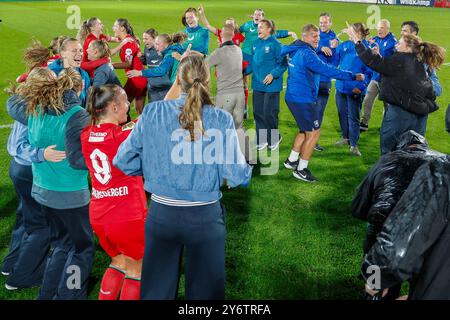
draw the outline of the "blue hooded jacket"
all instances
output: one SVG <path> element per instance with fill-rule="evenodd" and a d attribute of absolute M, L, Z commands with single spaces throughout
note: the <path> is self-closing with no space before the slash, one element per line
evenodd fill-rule
<path fill-rule="evenodd" d="M 81 101 L 81 105 L 84 109 L 86 107 L 86 103 L 88 92 L 90 86 L 91 81 L 88 73 L 84 70 L 80 68 L 75 68 L 80 74 L 82 78 L 83 84 L 83 89 L 79 97 Z M 62 59 L 58 59 L 48 66 L 48 69 L 53 70 L 51 71 L 55 72 L 57 76 L 64 68 Z"/>
<path fill-rule="evenodd" d="M 346 70 L 350 71 L 354 73 L 363 73 L 365 77 L 365 81 L 361 81 L 351 80 L 353 81 L 337 80 L 336 83 L 336 90 L 341 93 L 346 94 L 353 94 L 352 90 L 357 87 L 364 95 L 371 78 L 373 71 L 362 62 L 358 56 L 355 48 L 355 44 L 350 41 L 345 41 L 338 46 L 333 57 L 333 65 L 338 67 L 342 70 Z M 365 40 L 362 41 L 367 47 L 369 43 Z"/>
<path fill-rule="evenodd" d="M 154 77 L 161 77 L 160 83 L 156 83 L 153 81 L 151 85 L 153 87 L 160 87 L 171 86 L 171 85 L 175 79 L 174 75 L 176 75 L 176 70 L 178 66 L 178 61 L 172 57 L 172 52 L 178 52 L 179 54 L 183 54 L 184 50 L 182 46 L 178 44 L 174 44 L 166 48 L 162 53 L 163 57 L 164 57 L 160 65 L 156 67 L 147 69 L 142 71 L 142 75 L 147 78 Z"/>
<path fill-rule="evenodd" d="M 340 70 L 333 66 L 325 63 L 319 58 L 314 48 L 301 40 L 297 40 L 288 46 L 284 46 L 281 55 L 282 57 L 289 56 L 288 61 L 288 72 L 287 87 L 285 99 L 288 101 L 298 103 L 315 103 L 317 99 L 320 79 L 320 75 L 324 75 L 333 78 L 345 80 L 354 80 L 355 78 L 352 72 Z"/>
<path fill-rule="evenodd" d="M 252 80 L 252 86 L 253 90 L 263 92 L 281 92 L 283 88 L 283 74 L 287 68 L 287 58 L 280 55 L 282 47 L 281 43 L 273 35 L 264 40 L 258 38 L 253 45 L 253 53 L 252 60 L 246 70 L 246 74 L 253 73 Z M 271 73 L 274 79 L 268 86 L 263 83 L 265 77 Z"/>
<path fill-rule="evenodd" d="M 320 36 L 319 45 L 316 51 L 319 57 L 324 63 L 328 63 L 329 64 L 333 63 L 333 57 L 336 51 L 336 48 L 331 48 L 331 41 L 335 39 L 337 39 L 334 31 L 331 30 L 327 33 L 320 31 Z M 327 56 L 321 51 L 323 46 L 324 47 L 329 47 L 331 50 L 333 54 L 331 57 Z M 328 76 L 321 75 L 320 78 L 320 82 L 331 82 L 331 78 L 327 77 Z"/>
<path fill-rule="evenodd" d="M 382 38 L 382 39 L 377 36 L 373 37 L 373 39 L 379 47 L 380 49 L 380 55 L 383 57 L 387 57 L 393 54 L 395 50 L 395 46 L 397 43 L 397 41 L 394 35 L 390 32 L 386 37 Z M 373 72 L 372 80 L 374 80 L 378 82 L 381 80 L 381 75 L 377 72 Z M 369 47 L 374 47 L 374 44 Z"/>

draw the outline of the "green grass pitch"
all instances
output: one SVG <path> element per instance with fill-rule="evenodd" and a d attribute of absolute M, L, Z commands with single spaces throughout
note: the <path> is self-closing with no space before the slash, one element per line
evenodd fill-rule
<path fill-rule="evenodd" d="M 262 176 L 256 172 L 249 188 L 224 193 L 223 202 L 227 208 L 226 295 L 227 299 L 356 299 L 363 284 L 357 279 L 361 258 L 361 246 L 366 225 L 350 217 L 350 205 L 355 189 L 366 173 L 379 157 L 379 131 L 382 115 L 382 104 L 377 101 L 369 131 L 360 137 L 361 158 L 351 157 L 346 149 L 332 146 L 339 137 L 339 126 L 335 101 L 332 93 L 326 111 L 321 140 L 327 151 L 314 154 L 310 167 L 321 182 L 313 185 L 297 181 L 282 165 L 290 150 L 290 144 L 296 132 L 296 125 L 282 98 L 280 118 L 280 129 L 284 139 L 281 145 L 279 161 L 280 169 L 276 175 Z M 0 2 L 0 59 L 1 63 L 0 84 L 0 187 L 0 262 L 6 254 L 15 217 L 16 199 L 8 174 L 9 160 L 6 145 L 10 129 L 2 127 L 13 122 L 5 111 L 6 96 L 3 92 L 8 80 L 13 80 L 26 69 L 21 62 L 22 52 L 33 37 L 46 44 L 56 35 L 75 35 L 77 30 L 68 30 L 65 23 L 68 18 L 67 8 L 72 5 L 80 6 L 82 20 L 97 15 L 103 22 L 107 33 L 112 34 L 111 28 L 115 18 L 128 18 L 138 35 L 151 26 L 163 34 L 182 30 L 181 15 L 187 7 L 200 5 L 199 1 L 128 1 Z M 333 30 L 340 31 L 346 22 L 366 22 L 368 15 L 364 4 L 331 3 L 315 1 L 202 1 L 210 22 L 219 27 L 227 17 L 233 17 L 241 24 L 247 21 L 255 8 L 263 8 L 268 18 L 275 20 L 278 28 L 299 32 L 301 26 L 309 22 L 318 23 L 318 15 L 325 10 L 333 15 Z M 381 6 L 381 17 L 390 20 L 394 34 L 399 35 L 401 21 L 416 20 L 419 24 L 421 37 L 450 49 L 450 10 L 399 6 Z M 445 94 L 437 100 L 442 108 L 429 116 L 427 138 L 432 148 L 446 153 L 450 153 L 450 137 L 444 131 L 444 111 L 450 100 L 450 69 L 448 55 L 446 63 L 438 73 Z M 89 299 L 96 299 L 102 274 L 108 262 L 108 256 L 97 246 Z M 9 292 L 4 289 L 4 276 L 0 280 L 0 299 L 35 299 L 37 288 Z M 215 36 L 211 36 L 210 51 L 217 47 Z M 251 116 L 246 123 L 246 127 L 255 127 Z M 120 77 L 124 80 L 123 70 L 118 70 Z M 181 284 L 179 296 L 183 297 L 183 289 Z M 283 44 L 292 40 L 284 39 Z"/>

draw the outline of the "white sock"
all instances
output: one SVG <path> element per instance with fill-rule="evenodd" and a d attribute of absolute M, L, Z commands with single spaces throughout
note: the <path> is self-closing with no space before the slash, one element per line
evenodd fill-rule
<path fill-rule="evenodd" d="M 297 169 L 299 171 L 304 169 L 308 167 L 309 160 L 308 162 L 308 160 L 304 160 L 300 158 L 300 159 Z"/>
<path fill-rule="evenodd" d="M 298 160 L 299 159 L 299 155 L 300 153 L 293 150 L 292 149 L 288 159 L 290 162 L 294 162 Z"/>

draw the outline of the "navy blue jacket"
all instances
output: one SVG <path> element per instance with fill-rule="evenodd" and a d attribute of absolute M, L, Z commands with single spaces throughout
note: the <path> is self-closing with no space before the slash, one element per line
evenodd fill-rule
<path fill-rule="evenodd" d="M 174 44 L 166 48 L 162 53 L 164 58 L 159 66 L 147 69 L 142 71 L 142 75 L 147 78 L 159 78 L 152 81 L 151 86 L 153 88 L 161 88 L 170 87 L 172 83 L 172 75 L 177 67 L 179 62 L 173 58 L 172 55 L 173 52 L 178 52 L 179 54 L 183 54 L 184 50 L 182 46 L 178 44 Z"/>
<path fill-rule="evenodd" d="M 335 53 L 333 57 L 333 64 L 338 67 L 342 70 L 346 70 L 350 71 L 354 73 L 363 73 L 365 76 L 365 80 L 361 81 L 351 80 L 352 81 L 338 80 L 336 82 L 336 90 L 341 93 L 346 94 L 353 94 L 352 90 L 357 87 L 364 95 L 371 78 L 372 74 L 372 70 L 364 64 L 358 56 L 355 48 L 355 44 L 350 41 L 345 41 L 338 46 Z M 367 47 L 368 42 L 365 40 L 362 41 Z"/>
<path fill-rule="evenodd" d="M 95 70 L 93 80 L 92 86 L 96 87 L 107 84 L 115 84 L 119 86 L 121 86 L 121 84 L 115 72 L 115 70 L 111 63 L 107 63 L 100 66 Z"/>
<path fill-rule="evenodd" d="M 393 54 L 395 50 L 395 46 L 397 43 L 397 41 L 395 37 L 392 33 L 389 33 L 386 37 L 382 38 L 382 39 L 377 36 L 373 37 L 373 39 L 379 47 L 380 51 L 379 51 L 381 56 L 383 57 L 387 57 Z M 377 72 L 373 72 L 372 80 L 377 81 L 377 82 L 381 81 L 381 75 Z"/>
<path fill-rule="evenodd" d="M 285 99 L 288 101 L 298 103 L 315 103 L 317 99 L 320 79 L 320 75 L 325 75 L 331 78 L 346 80 L 354 80 L 355 78 L 352 72 L 340 70 L 333 66 L 325 63 L 319 58 L 314 48 L 300 39 L 288 46 L 284 46 L 280 56 L 284 57 L 289 56 L 288 61 L 288 72 L 287 87 Z"/>
<path fill-rule="evenodd" d="M 333 63 L 333 57 L 335 53 L 336 52 L 336 48 L 331 48 L 331 41 L 335 39 L 337 39 L 334 31 L 330 30 L 328 33 L 322 32 L 321 30 L 320 35 L 319 45 L 316 51 L 319 57 L 324 63 L 328 63 L 329 64 Z M 328 47 L 332 50 L 333 56 L 330 57 L 325 55 L 322 51 L 322 47 Z M 327 77 L 328 76 L 321 75 L 320 78 L 320 82 L 331 82 L 331 78 Z"/>

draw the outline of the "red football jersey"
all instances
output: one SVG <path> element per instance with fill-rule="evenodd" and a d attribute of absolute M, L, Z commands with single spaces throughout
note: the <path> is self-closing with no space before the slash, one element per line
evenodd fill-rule
<path fill-rule="evenodd" d="M 99 38 L 97 38 L 94 34 L 90 33 L 86 38 L 83 45 L 83 57 L 82 61 L 84 62 L 88 62 L 89 61 L 88 58 L 87 50 L 89 46 L 90 43 L 95 40 L 108 40 L 108 36 L 101 34 Z"/>
<path fill-rule="evenodd" d="M 133 126 L 133 122 L 123 127 L 114 124 L 106 123 L 98 125 L 89 126 L 84 129 L 81 135 L 82 150 L 92 181 L 92 195 L 90 205 L 90 220 L 92 224 L 104 224 L 117 223 L 141 219 L 145 218 L 147 211 L 147 204 L 142 177 L 138 176 L 127 176 L 111 163 L 120 145 L 129 135 Z"/>
<path fill-rule="evenodd" d="M 240 46 L 241 43 L 245 40 L 245 36 L 242 34 L 238 32 L 237 31 L 234 35 L 232 40 L 235 45 Z M 219 27 L 217 30 L 217 35 L 220 45 L 222 42 L 222 40 L 221 35 L 222 31 Z"/>
<path fill-rule="evenodd" d="M 143 64 L 141 60 L 137 55 L 140 51 L 140 48 L 136 40 L 130 35 L 125 36 L 134 40 L 133 42 L 130 42 L 124 45 L 121 49 L 120 54 L 120 58 L 122 62 L 131 61 L 132 61 L 132 65 L 131 69 L 140 71 L 144 69 Z M 126 72 L 130 71 L 130 69 L 125 69 L 125 73 Z"/>

